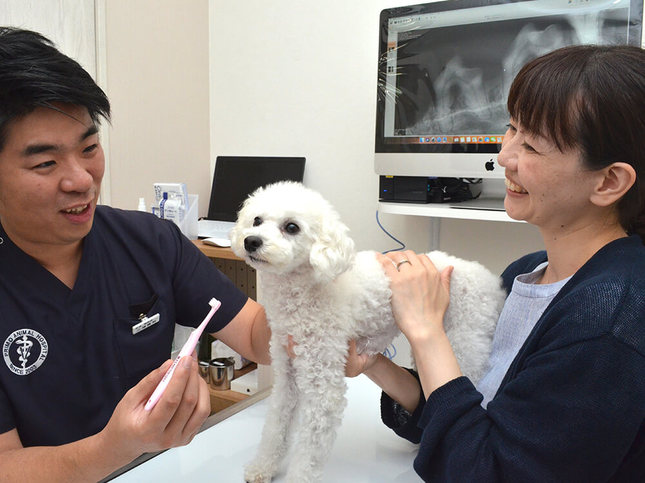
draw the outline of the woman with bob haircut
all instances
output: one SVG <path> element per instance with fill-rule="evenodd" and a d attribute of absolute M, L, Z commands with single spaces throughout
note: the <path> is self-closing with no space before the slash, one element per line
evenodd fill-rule
<path fill-rule="evenodd" d="M 351 350 L 347 368 L 348 376 L 363 372 L 384 390 L 381 402 L 383 421 L 402 437 L 421 444 L 413 467 L 425 481 L 645 481 L 645 128 L 645 51 L 632 46 L 575 46 L 563 48 L 533 60 L 522 68 L 511 86 L 508 101 L 510 121 L 497 161 L 505 168 L 506 184 L 505 208 L 509 216 L 537 226 L 546 250 L 524 256 L 510 265 L 501 276 L 508 295 L 496 329 L 488 371 L 479 382 L 463 377 L 443 328 L 443 317 L 448 306 L 451 268 L 439 273 L 427 257 L 409 251 L 382 256 L 383 267 L 391 279 L 393 311 L 398 325 L 410 343 L 418 372 L 401 368 L 380 354 L 369 358 Z"/>

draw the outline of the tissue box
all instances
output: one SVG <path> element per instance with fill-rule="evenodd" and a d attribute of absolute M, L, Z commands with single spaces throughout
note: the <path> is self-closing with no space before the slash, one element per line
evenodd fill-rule
<path fill-rule="evenodd" d="M 163 197 L 164 192 L 168 193 L 168 199 L 174 199 L 179 201 L 183 209 L 186 210 L 189 205 L 189 199 L 186 184 L 184 183 L 154 183 L 153 185 L 155 197 L 155 204 L 158 206 Z"/>

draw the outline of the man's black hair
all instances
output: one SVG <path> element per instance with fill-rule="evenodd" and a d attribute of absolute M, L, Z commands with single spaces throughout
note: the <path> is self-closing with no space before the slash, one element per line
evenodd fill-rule
<path fill-rule="evenodd" d="M 85 107 L 93 121 L 98 124 L 101 116 L 109 121 L 110 115 L 110 105 L 106 95 L 89 74 L 74 60 L 58 51 L 51 41 L 37 32 L 9 27 L 0 27 L 0 152 L 4 147 L 8 127 L 12 121 L 28 114 L 39 107 L 52 107 L 52 103 L 58 102 Z"/>

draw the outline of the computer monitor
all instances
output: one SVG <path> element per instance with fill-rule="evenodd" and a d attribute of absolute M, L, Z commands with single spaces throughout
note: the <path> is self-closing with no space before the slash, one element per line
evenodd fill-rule
<path fill-rule="evenodd" d="M 576 44 L 628 44 L 641 45 L 643 0 L 452 0 L 382 10 L 380 18 L 375 170 L 378 175 L 455 177 L 462 178 L 504 178 L 504 170 L 497 165 L 497 157 L 508 121 L 506 102 L 510 84 L 521 67 L 534 58 L 560 47 Z"/>
<path fill-rule="evenodd" d="M 305 163 L 305 157 L 232 156 L 217 156 L 212 185 L 207 219 L 212 220 L 227 221 L 234 222 L 244 200 L 257 188 L 280 181 L 292 181 L 303 182 Z"/>

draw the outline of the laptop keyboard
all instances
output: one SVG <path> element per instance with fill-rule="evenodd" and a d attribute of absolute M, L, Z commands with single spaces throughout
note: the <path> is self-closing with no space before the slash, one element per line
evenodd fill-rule
<path fill-rule="evenodd" d="M 218 221 L 212 220 L 205 220 L 203 221 L 207 221 L 207 225 L 209 229 L 213 231 L 224 232 L 229 232 L 233 225 L 233 222 Z"/>
<path fill-rule="evenodd" d="M 211 220 L 204 220 L 198 220 L 198 236 L 201 238 L 218 237 L 223 238 L 227 238 L 230 231 L 233 227 L 235 223 L 234 222 Z"/>

